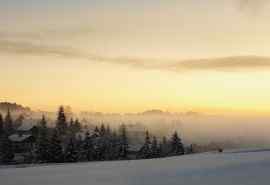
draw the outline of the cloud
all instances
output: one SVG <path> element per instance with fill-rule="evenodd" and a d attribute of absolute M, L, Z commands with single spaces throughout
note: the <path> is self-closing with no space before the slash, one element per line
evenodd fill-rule
<path fill-rule="evenodd" d="M 261 69 L 270 68 L 270 58 L 265 57 L 251 56 L 233 56 L 235 57 L 214 58 L 207 59 L 187 60 L 178 62 L 168 66 L 168 70 L 169 69 L 176 71 L 198 70 L 206 70 L 227 71 L 233 71 L 246 70 L 250 70 Z"/>
<path fill-rule="evenodd" d="M 243 12 L 246 12 L 250 14 L 255 15 L 259 13 L 261 13 L 261 12 L 269 2 L 269 0 L 237 0 L 239 4 L 239 10 Z"/>
<path fill-rule="evenodd" d="M 8 40 L 0 39 L 0 52 L 9 53 L 9 54 L 18 55 L 25 55 L 48 56 L 56 56 L 65 58 L 69 59 L 72 58 L 82 59 L 91 61 L 96 62 L 104 62 L 120 64 L 126 64 L 134 66 L 146 68 L 151 67 L 147 61 L 155 61 L 152 59 L 148 60 L 148 59 L 133 58 L 127 57 L 116 57 L 102 56 L 89 53 L 70 47 L 55 45 L 48 45 L 42 44 L 35 42 L 12 40 Z"/>
<path fill-rule="evenodd" d="M 44 39 L 72 39 L 80 37 L 84 37 L 90 34 L 95 33 L 95 31 L 93 27 L 82 25 L 75 25 L 71 26 L 67 26 L 52 28 L 33 28 L 30 30 L 23 30 L 23 29 L 18 31 L 16 30 L 5 30 L 5 28 L 0 28 L 0 38 L 12 39 L 16 38 L 17 39 L 23 39 L 31 41 L 39 40 Z"/>
<path fill-rule="evenodd" d="M 0 40 L 0 51 L 3 52 L 15 54 L 19 54 L 38 55 L 55 55 L 65 57 L 76 57 L 74 58 L 87 57 L 80 53 L 71 48 L 62 47 L 56 46 L 50 46 L 39 44 L 37 44 L 33 42 L 20 41 L 6 40 Z"/>
<path fill-rule="evenodd" d="M 55 56 L 62 57 L 68 59 L 72 58 L 79 59 L 87 60 L 93 62 L 99 62 L 119 64 L 123 65 L 127 65 L 144 69 L 166 70 L 179 72 L 197 70 L 201 70 L 230 71 L 249 70 L 262 69 L 270 68 L 270 57 L 246 56 L 240 56 L 217 58 L 202 59 L 190 60 L 180 60 L 176 59 L 172 60 L 164 59 L 147 58 L 127 57 L 114 57 L 91 54 L 74 48 L 62 46 L 50 45 L 46 45 L 32 42 L 7 40 L 0 40 L 0 52 L 3 52 L 15 55 L 25 55 L 48 56 Z"/>

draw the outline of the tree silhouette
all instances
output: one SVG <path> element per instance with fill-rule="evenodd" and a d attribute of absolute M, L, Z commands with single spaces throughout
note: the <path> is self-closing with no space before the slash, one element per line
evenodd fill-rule
<path fill-rule="evenodd" d="M 36 154 L 37 160 L 41 162 L 48 162 L 49 160 L 49 155 L 50 157 L 49 150 L 49 146 L 48 133 L 47 122 L 44 115 L 43 115 L 41 120 L 39 124 L 39 129 L 36 147 L 37 147 Z"/>
<path fill-rule="evenodd" d="M 54 162 L 58 163 L 59 162 L 63 162 L 63 151 L 62 149 L 60 137 L 57 130 L 55 130 L 49 144 L 49 160 L 50 162 Z"/>
<path fill-rule="evenodd" d="M 183 155 L 184 153 L 184 147 L 180 138 L 181 137 L 179 137 L 177 132 L 175 132 L 172 137 L 171 140 L 171 149 L 170 154 L 173 155 Z"/>
<path fill-rule="evenodd" d="M 104 135 L 105 137 L 106 131 L 104 124 L 101 124 L 100 130 L 100 134 L 103 138 Z"/>
<path fill-rule="evenodd" d="M 122 159 L 127 159 L 128 149 L 129 148 L 127 134 L 126 128 L 125 124 L 122 124 L 120 127 L 120 143 L 119 158 Z"/>
<path fill-rule="evenodd" d="M 160 156 L 160 153 L 157 141 L 156 137 L 154 135 L 151 147 L 151 153 L 153 158 L 156 158 Z"/>
<path fill-rule="evenodd" d="M 67 127 L 66 117 L 65 115 L 63 106 L 60 106 L 58 113 L 57 121 L 56 123 L 56 127 L 60 135 L 64 135 L 66 133 Z"/>
<path fill-rule="evenodd" d="M 1 144 L 2 145 L 1 148 L 2 157 L 1 160 L 3 163 L 7 163 L 12 162 L 13 158 L 14 158 L 14 154 L 12 142 L 9 139 L 7 134 L 3 134 L 1 140 L 2 141 Z"/>
<path fill-rule="evenodd" d="M 0 115 L 0 139 L 1 137 L 4 133 L 4 123 L 3 118 L 1 112 Z"/>
<path fill-rule="evenodd" d="M 74 127 L 75 133 L 79 132 L 81 129 L 81 124 L 79 120 L 77 119 L 76 118 L 74 125 Z"/>
<path fill-rule="evenodd" d="M 88 131 L 86 134 L 86 137 L 83 143 L 83 147 L 82 145 L 83 149 L 82 148 L 83 152 L 83 157 L 84 155 L 83 159 L 84 158 L 88 161 L 92 161 L 94 158 L 94 149 L 93 140 L 90 136 L 90 134 Z"/>
<path fill-rule="evenodd" d="M 145 141 L 143 146 L 141 148 L 138 154 L 138 157 L 141 158 L 145 159 L 152 158 L 151 145 L 151 143 L 149 133 L 150 132 L 146 131 Z"/>
<path fill-rule="evenodd" d="M 78 156 L 78 151 L 76 147 L 74 142 L 74 138 L 70 138 L 70 140 L 65 151 L 65 161 L 68 162 L 77 162 L 78 160 L 79 154 Z"/>
<path fill-rule="evenodd" d="M 5 131 L 8 133 L 6 134 L 11 134 L 14 130 L 13 126 L 13 122 L 9 108 L 4 121 L 4 125 Z"/>

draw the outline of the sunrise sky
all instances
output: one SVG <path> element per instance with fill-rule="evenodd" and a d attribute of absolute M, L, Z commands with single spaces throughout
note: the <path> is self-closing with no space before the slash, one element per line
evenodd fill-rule
<path fill-rule="evenodd" d="M 221 112 L 270 113 L 270 5 L 269 0 L 126 0 L 26 0 L 0 0 L 0 101 L 10 101 L 30 106 L 34 109 L 53 110 L 59 105 L 63 104 L 72 106 L 76 110 L 82 110 L 110 112 L 137 112 L 152 108 L 177 112 L 190 110 L 208 112 Z"/>

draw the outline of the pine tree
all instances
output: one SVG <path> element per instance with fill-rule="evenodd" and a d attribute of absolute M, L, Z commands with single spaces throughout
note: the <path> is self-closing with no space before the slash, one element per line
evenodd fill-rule
<path fill-rule="evenodd" d="M 170 154 L 173 155 L 183 155 L 184 153 L 184 147 L 182 142 L 180 138 L 179 137 L 177 132 L 175 132 L 172 137 L 171 140 L 171 149 Z"/>
<path fill-rule="evenodd" d="M 101 126 L 99 130 L 96 129 L 95 133 L 96 132 L 100 131 L 99 132 L 99 136 L 96 140 L 95 147 L 95 153 L 97 160 L 103 160 L 101 161 L 108 159 L 109 154 L 108 154 L 110 145 L 108 139 L 109 141 L 108 135 L 107 137 L 106 130 L 104 124 L 101 124 Z"/>
<path fill-rule="evenodd" d="M 4 123 L 3 118 L 1 112 L 0 115 L 0 139 L 1 137 L 4 133 Z"/>
<path fill-rule="evenodd" d="M 84 142 L 83 140 L 82 149 L 82 156 L 83 154 L 82 158 L 87 160 L 88 161 L 92 161 L 94 158 L 94 152 L 93 141 L 91 137 L 90 136 L 89 132 L 87 132 L 86 135 Z"/>
<path fill-rule="evenodd" d="M 164 157 L 162 151 L 162 142 L 159 142 L 158 145 L 158 151 L 159 157 Z"/>
<path fill-rule="evenodd" d="M 16 128 L 20 127 L 23 123 L 24 119 L 24 117 L 22 114 L 20 115 L 19 116 L 17 119 L 16 118 L 13 124 L 13 127 Z"/>
<path fill-rule="evenodd" d="M 113 131 L 110 138 L 110 155 L 109 153 L 110 157 L 110 160 L 115 160 L 119 159 L 120 153 L 119 154 L 121 145 L 120 139 L 116 132 L 117 131 Z"/>
<path fill-rule="evenodd" d="M 123 123 L 120 127 L 120 145 L 119 158 L 122 159 L 127 159 L 128 155 L 128 150 L 129 146 L 128 145 L 128 141 L 126 127 Z"/>
<path fill-rule="evenodd" d="M 9 108 L 5 118 L 4 123 L 4 128 L 7 134 L 10 135 L 14 130 L 13 126 L 13 122 Z"/>
<path fill-rule="evenodd" d="M 3 148 L 2 144 L 4 141 L 4 133 L 5 135 L 4 127 L 4 123 L 3 118 L 1 112 L 0 115 L 0 157 L 2 153 L 2 146 Z"/>
<path fill-rule="evenodd" d="M 111 129 L 109 125 L 107 125 L 106 130 L 106 134 L 107 136 L 111 136 Z"/>
<path fill-rule="evenodd" d="M 59 162 L 63 162 L 63 151 L 62 149 L 60 137 L 57 130 L 55 130 L 51 139 L 50 138 L 49 149 L 49 162 L 54 162 L 58 163 Z"/>
<path fill-rule="evenodd" d="M 100 134 L 103 138 L 104 135 L 105 137 L 106 131 L 104 124 L 101 124 L 100 130 Z"/>
<path fill-rule="evenodd" d="M 94 130 L 94 132 L 92 136 L 91 137 L 93 145 L 93 160 L 99 160 L 100 151 L 99 146 L 99 140 L 100 136 L 99 138 L 100 135 L 98 127 L 96 126 Z"/>
<path fill-rule="evenodd" d="M 75 129 L 74 128 L 74 122 L 73 118 L 71 118 L 69 124 L 70 131 L 71 130 Z"/>
<path fill-rule="evenodd" d="M 99 136 L 100 134 L 100 132 L 97 126 L 96 126 L 94 130 L 93 138 L 94 136 L 95 138 Z"/>
<path fill-rule="evenodd" d="M 140 158 L 147 159 L 152 157 L 151 147 L 151 143 L 149 133 L 150 132 L 146 131 L 145 142 L 143 146 L 141 148 L 138 154 L 138 158 Z"/>
<path fill-rule="evenodd" d="M 47 128 L 47 122 L 45 116 L 46 115 L 42 115 L 42 118 L 39 124 L 39 125 L 43 130 L 43 128 Z"/>
<path fill-rule="evenodd" d="M 75 126 L 73 118 L 71 118 L 68 125 L 68 130 L 71 137 L 75 137 L 76 132 L 75 131 Z"/>
<path fill-rule="evenodd" d="M 102 160 L 102 161 L 106 159 L 107 145 L 107 140 L 105 136 L 101 137 L 100 136 L 97 142 L 97 148 L 98 160 Z"/>
<path fill-rule="evenodd" d="M 154 135 L 151 147 L 151 153 L 153 158 L 155 158 L 160 157 L 160 153 L 157 141 L 156 137 Z"/>
<path fill-rule="evenodd" d="M 75 133 L 80 132 L 81 128 L 81 124 L 78 119 L 76 119 L 74 125 L 74 127 Z"/>
<path fill-rule="evenodd" d="M 47 123 L 44 115 L 43 115 L 41 120 L 39 124 L 39 130 L 38 134 L 37 145 L 36 156 L 38 161 L 43 162 L 48 162 L 49 160 L 49 147 L 48 132 Z"/>
<path fill-rule="evenodd" d="M 56 123 L 56 127 L 60 135 L 62 135 L 66 134 L 67 126 L 66 117 L 65 115 L 63 106 L 60 106 L 58 113 L 57 121 Z"/>
<path fill-rule="evenodd" d="M 74 136 L 73 135 L 74 141 L 74 142 L 78 155 L 77 153 L 78 157 L 77 161 L 86 161 L 86 158 L 84 150 L 83 146 L 84 148 L 84 143 L 85 139 L 82 138 L 81 135 L 78 135 L 78 137 Z"/>
<path fill-rule="evenodd" d="M 70 140 L 65 151 L 65 161 L 68 162 L 77 162 L 78 160 L 78 151 L 74 143 L 74 138 L 70 138 Z"/>
<path fill-rule="evenodd" d="M 0 156 L 2 156 L 1 160 L 3 163 L 7 163 L 12 162 L 13 158 L 14 158 L 14 154 L 12 142 L 9 139 L 7 134 L 3 134 L 1 138 L 1 151 L 2 155 Z"/>
<path fill-rule="evenodd" d="M 111 160 L 115 159 L 115 153 L 114 155 L 115 149 L 113 148 L 114 146 L 114 142 L 115 142 L 109 125 L 108 124 L 105 130 L 104 141 L 105 148 L 104 149 L 104 156 L 105 160 Z"/>
<path fill-rule="evenodd" d="M 162 142 L 160 145 L 161 155 L 162 156 L 164 157 L 168 155 L 169 153 L 169 145 L 166 137 L 163 137 Z"/>

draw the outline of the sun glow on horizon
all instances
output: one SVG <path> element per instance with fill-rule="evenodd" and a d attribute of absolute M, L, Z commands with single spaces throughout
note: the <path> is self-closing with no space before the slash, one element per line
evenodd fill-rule
<path fill-rule="evenodd" d="M 0 30 L 0 101 L 12 101 L 39 109 L 54 110 L 59 105 L 70 105 L 76 110 L 88 110 L 104 112 L 139 112 L 149 109 L 160 109 L 173 112 L 190 111 L 228 113 L 234 112 L 250 114 L 270 114 L 270 48 L 269 4 L 264 1 L 246 2 L 240 0 L 214 1 L 207 0 L 200 2 L 194 0 L 164 1 L 118 1 L 114 3 L 94 1 L 74 3 L 70 1 L 65 3 L 61 0 L 56 3 L 52 1 L 45 2 L 38 0 L 34 2 L 29 0 L 23 5 L 17 0 L 10 0 L 9 3 L 0 2 L 0 22 L 3 26 Z"/>

